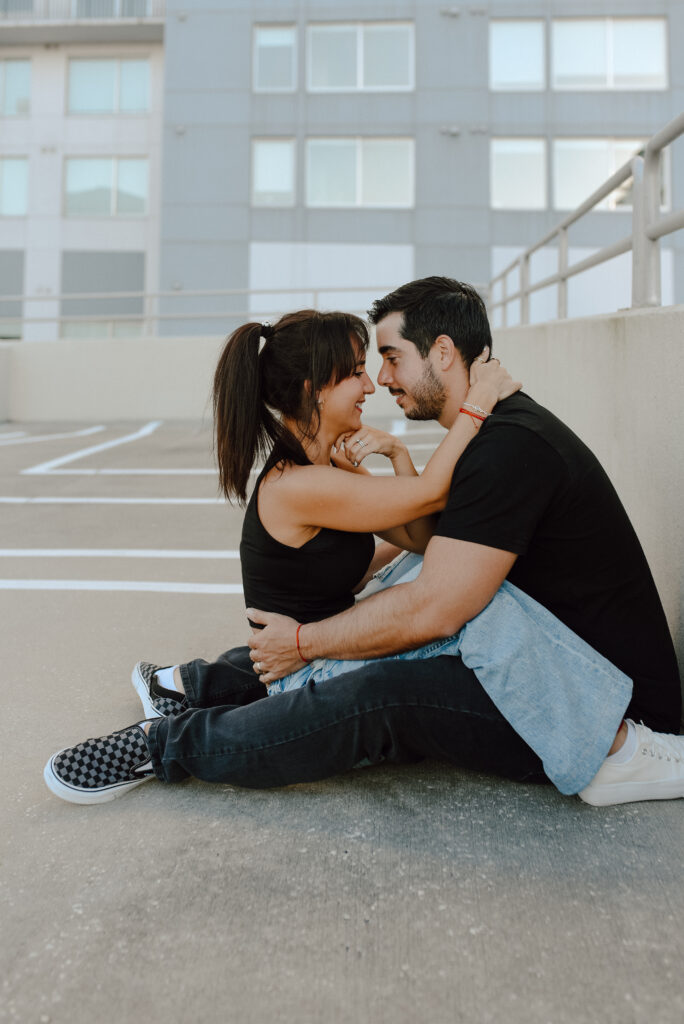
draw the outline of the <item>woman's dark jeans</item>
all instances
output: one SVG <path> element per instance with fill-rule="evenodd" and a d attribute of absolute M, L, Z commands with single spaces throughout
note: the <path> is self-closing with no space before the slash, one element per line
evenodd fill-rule
<path fill-rule="evenodd" d="M 255 675 L 247 646 L 225 653 L 214 664 L 199 660 L 180 667 L 190 709 L 176 717 L 153 720 L 148 737 L 155 773 L 161 781 L 176 782 L 190 775 L 203 780 L 263 788 L 320 780 L 352 768 L 362 762 L 410 763 L 428 757 L 518 780 L 545 781 L 541 762 L 497 710 L 471 670 L 466 668 L 459 657 L 443 656 L 425 661 L 378 662 L 323 683 L 269 697 Z"/>

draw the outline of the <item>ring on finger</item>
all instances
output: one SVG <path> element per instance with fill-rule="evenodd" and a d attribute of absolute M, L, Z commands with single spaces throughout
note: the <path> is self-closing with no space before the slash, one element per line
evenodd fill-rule
<path fill-rule="evenodd" d="M 260 673 L 262 669 L 262 663 L 258 661 L 254 663 L 255 672 Z"/>

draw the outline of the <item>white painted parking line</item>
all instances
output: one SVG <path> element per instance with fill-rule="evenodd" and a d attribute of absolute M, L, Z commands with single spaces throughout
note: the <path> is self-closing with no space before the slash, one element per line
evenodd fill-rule
<path fill-rule="evenodd" d="M 14 431 L 12 432 L 0 432 L 0 439 L 4 439 L 3 440 L 16 438 L 25 437 L 27 433 L 26 431 Z"/>
<path fill-rule="evenodd" d="M 151 421 L 139 430 L 129 435 L 80 450 L 40 464 L 22 471 L 23 474 L 48 474 L 55 468 L 96 453 L 122 445 L 150 435 L 160 426 L 162 421 Z"/>
<path fill-rule="evenodd" d="M 78 468 L 74 469 L 51 469 L 47 475 L 53 476 L 62 475 L 71 475 L 92 476 L 99 475 L 122 476 L 162 476 L 167 475 L 172 476 L 205 475 L 217 476 L 217 470 L 204 468 L 179 469 L 175 468 Z"/>
<path fill-rule="evenodd" d="M 242 595 L 242 584 L 217 584 L 145 581 L 95 580 L 22 580 L 0 579 L 0 590 L 35 591 L 66 591 L 137 592 L 219 595 Z"/>
<path fill-rule="evenodd" d="M 0 550 L 0 558 L 116 558 L 178 559 L 237 560 L 240 556 L 238 550 L 143 549 L 19 549 L 6 548 Z"/>
<path fill-rule="evenodd" d="M 0 504 L 76 504 L 119 505 L 226 505 L 224 498 L 188 498 L 112 497 L 81 497 L 41 496 L 37 497 L 15 496 L 0 496 Z"/>
<path fill-rule="evenodd" d="M 106 429 L 104 425 L 100 425 L 75 431 L 51 434 L 26 436 L 26 432 L 15 435 L 0 434 L 0 446 L 14 444 L 24 444 L 86 436 L 100 432 Z"/>

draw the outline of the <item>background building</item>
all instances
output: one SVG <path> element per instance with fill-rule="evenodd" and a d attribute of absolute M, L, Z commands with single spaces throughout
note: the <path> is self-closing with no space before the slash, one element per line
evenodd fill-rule
<path fill-rule="evenodd" d="M 0 303 L 3 336 L 39 340 L 62 336 L 223 334 L 235 319 L 308 303 L 363 308 L 378 290 L 427 273 L 447 273 L 483 285 L 521 250 L 547 232 L 684 106 L 684 69 L 676 57 L 684 42 L 684 7 L 676 0 L 564 2 L 557 0 L 502 0 L 452 7 L 428 0 L 367 3 L 207 0 L 201 4 L 154 0 L 0 0 L 0 294 L 28 297 Z M 570 315 L 611 310 L 630 304 L 628 255 L 569 282 Z M 569 238 L 572 259 L 629 234 L 629 190 L 586 217 Z M 684 301 L 684 237 L 668 237 L 663 254 L 663 302 Z M 663 206 L 684 204 L 683 156 L 675 143 L 663 169 Z M 552 295 L 541 292 L 532 298 L 532 320 L 553 316 Z M 555 252 L 537 256 L 537 273 L 553 272 Z"/>

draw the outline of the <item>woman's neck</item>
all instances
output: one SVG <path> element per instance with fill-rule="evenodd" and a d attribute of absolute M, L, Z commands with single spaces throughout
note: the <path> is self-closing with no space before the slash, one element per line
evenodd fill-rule
<path fill-rule="evenodd" d="M 329 438 L 321 428 L 313 438 L 304 437 L 296 422 L 287 418 L 283 418 L 283 424 L 300 443 L 309 461 L 315 465 L 330 465 L 331 453 L 335 438 Z"/>

